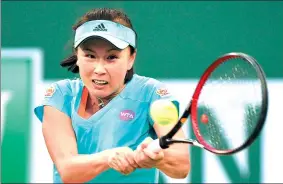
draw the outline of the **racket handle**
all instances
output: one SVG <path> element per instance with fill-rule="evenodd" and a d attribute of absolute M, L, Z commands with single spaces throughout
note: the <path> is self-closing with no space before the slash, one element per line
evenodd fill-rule
<path fill-rule="evenodd" d="M 147 148 L 152 151 L 154 152 L 158 152 L 163 149 L 160 147 L 159 139 L 156 139 L 154 140 L 149 144 Z"/>

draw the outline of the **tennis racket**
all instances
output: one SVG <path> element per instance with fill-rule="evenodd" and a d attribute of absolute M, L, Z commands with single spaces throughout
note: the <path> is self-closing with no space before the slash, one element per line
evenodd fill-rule
<path fill-rule="evenodd" d="M 263 128 L 267 114 L 268 104 L 268 91 L 264 71 L 254 58 L 244 53 L 235 52 L 226 54 L 220 57 L 208 67 L 201 77 L 198 83 L 191 99 L 178 121 L 168 134 L 161 137 L 151 142 L 148 148 L 154 151 L 158 151 L 167 148 L 171 145 L 180 143 L 189 144 L 202 148 L 216 154 L 225 155 L 236 153 L 246 148 L 252 144 L 260 134 Z M 176 133 L 188 120 L 190 115 L 193 130 L 196 140 L 190 139 L 172 139 Z"/>

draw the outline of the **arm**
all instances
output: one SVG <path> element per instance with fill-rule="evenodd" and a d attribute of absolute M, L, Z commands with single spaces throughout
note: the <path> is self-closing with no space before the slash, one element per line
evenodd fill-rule
<path fill-rule="evenodd" d="M 164 156 L 164 157 L 161 161 L 157 163 L 156 167 L 170 177 L 175 178 L 185 178 L 188 174 L 190 170 L 190 166 L 189 149 L 187 144 L 173 144 L 168 148 L 163 150 Z M 154 129 L 158 136 L 159 137 L 166 134 L 172 129 L 173 125 L 162 126 L 157 123 L 154 123 Z M 181 128 L 176 134 L 173 138 L 185 138 L 184 133 Z"/>
<path fill-rule="evenodd" d="M 176 144 L 170 145 L 170 147 L 162 150 L 156 153 L 146 148 L 151 143 L 152 139 L 148 137 L 139 145 L 135 152 L 136 152 L 135 156 L 135 160 L 139 167 L 144 168 L 150 168 L 154 167 L 159 169 L 167 175 L 173 178 L 184 178 L 188 175 L 190 168 L 190 164 L 188 146 L 187 144 Z M 159 125 L 155 122 L 154 128 L 158 136 L 165 135 L 172 127 L 172 125 L 165 126 Z M 184 134 L 181 129 L 173 138 L 184 138 Z"/>
<path fill-rule="evenodd" d="M 173 178 L 185 178 L 188 174 L 190 170 L 189 148 L 187 144 L 176 144 L 170 145 L 170 147 L 162 150 L 156 153 L 146 148 L 150 142 L 145 139 L 136 149 L 135 160 L 139 167 L 146 168 L 150 168 L 154 167 L 159 169 L 167 175 Z M 153 120 L 150 111 L 151 105 L 154 101 L 162 99 L 171 101 L 176 106 L 178 111 L 179 106 L 178 102 L 170 93 L 165 85 L 161 83 L 156 83 L 153 89 L 152 96 L 150 101 L 150 105 L 148 111 L 149 122 L 154 129 L 158 137 L 165 135 L 170 131 L 175 124 L 171 124 L 164 126 L 159 124 Z M 185 138 L 184 133 L 181 129 L 175 134 L 173 138 Z"/>
<path fill-rule="evenodd" d="M 64 183 L 74 182 L 79 183 L 87 182 L 102 172 L 109 168 L 107 162 L 109 150 L 104 151 L 96 154 L 90 155 L 79 155 L 78 153 L 76 140 L 74 132 L 72 126 L 71 119 L 66 115 L 60 111 L 54 108 L 49 106 L 44 107 L 43 127 L 42 129 L 47 148 L 52 160 L 56 166 Z"/>

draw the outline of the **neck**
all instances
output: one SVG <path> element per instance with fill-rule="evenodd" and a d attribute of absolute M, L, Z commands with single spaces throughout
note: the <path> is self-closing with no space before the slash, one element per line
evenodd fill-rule
<path fill-rule="evenodd" d="M 101 99 L 102 98 L 97 97 L 98 101 L 98 105 L 100 109 L 104 107 L 106 103 Z"/>
<path fill-rule="evenodd" d="M 90 95 L 91 104 L 93 107 L 96 103 L 100 109 L 102 108 L 110 102 L 108 101 L 110 101 L 116 96 L 124 89 L 125 85 L 123 85 L 123 86 L 119 91 L 115 92 L 110 95 L 106 97 L 100 98 L 102 97 L 98 97 L 94 95 Z"/>
<path fill-rule="evenodd" d="M 102 108 L 112 99 L 107 100 L 109 99 L 106 99 L 94 96 L 89 96 L 90 102 L 89 104 L 91 107 L 98 106 L 100 110 Z"/>

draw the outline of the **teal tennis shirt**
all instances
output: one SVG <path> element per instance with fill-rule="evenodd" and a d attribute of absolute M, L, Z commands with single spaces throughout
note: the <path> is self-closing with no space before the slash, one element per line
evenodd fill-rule
<path fill-rule="evenodd" d="M 40 105 L 36 107 L 34 112 L 41 122 L 43 118 L 43 106 L 48 105 L 53 107 L 64 113 L 71 118 L 73 127 L 76 137 L 78 154 L 94 154 L 104 150 L 118 147 L 127 146 L 134 150 L 146 137 L 158 138 L 153 128 L 153 122 L 149 114 L 149 108 L 151 103 L 155 100 L 163 98 L 172 100 L 178 109 L 179 104 L 172 96 L 164 84 L 157 80 L 150 78 L 134 74 L 132 80 L 128 82 L 123 90 L 104 107 L 87 119 L 82 118 L 78 113 L 84 86 L 83 82 L 79 79 L 73 80 L 63 80 L 53 83 L 47 90 L 45 94 L 44 99 Z M 115 183 L 119 182 L 126 183 L 155 183 L 158 178 L 158 170 L 154 168 L 150 169 L 138 169 L 126 176 L 113 169 L 109 169 L 92 179 L 89 183 L 103 183 L 108 182 Z M 61 183 L 62 181 L 58 172 L 54 164 L 54 183 Z"/>

